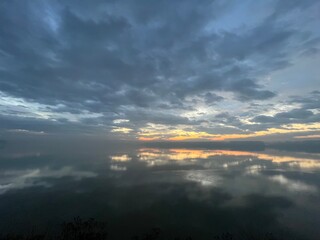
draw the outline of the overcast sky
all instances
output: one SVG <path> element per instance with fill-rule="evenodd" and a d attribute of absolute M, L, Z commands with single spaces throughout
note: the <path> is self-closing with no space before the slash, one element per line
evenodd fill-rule
<path fill-rule="evenodd" d="M 187 0 L 183 1 L 163 0 L 92 0 L 88 1 L 72 0 L 49 1 L 41 0 L 1 0 L 0 5 L 0 136 L 41 135 L 78 135 L 102 136 L 110 139 L 171 140 L 227 140 L 250 139 L 270 140 L 291 139 L 312 139 L 320 137 L 320 2 L 316 0 L 254 0 L 232 1 Z"/>

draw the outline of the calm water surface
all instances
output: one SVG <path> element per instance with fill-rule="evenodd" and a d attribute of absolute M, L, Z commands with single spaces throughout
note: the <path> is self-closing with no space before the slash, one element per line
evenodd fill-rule
<path fill-rule="evenodd" d="M 122 238 L 145 232 L 154 227 L 159 227 L 167 234 L 184 236 L 189 234 L 205 239 L 218 233 L 227 232 L 253 231 L 266 233 L 271 232 L 287 238 L 304 239 L 317 239 L 320 234 L 320 196 L 319 192 L 320 178 L 320 155 L 315 153 L 290 152 L 269 150 L 253 152 L 243 151 L 199 149 L 153 148 L 126 146 L 106 146 L 98 148 L 91 148 L 85 145 L 79 146 L 49 147 L 12 144 L 0 150 L 0 232 L 23 232 L 33 227 L 53 232 L 59 227 L 59 223 L 77 216 L 85 218 L 92 217 L 107 222 L 110 234 Z"/>

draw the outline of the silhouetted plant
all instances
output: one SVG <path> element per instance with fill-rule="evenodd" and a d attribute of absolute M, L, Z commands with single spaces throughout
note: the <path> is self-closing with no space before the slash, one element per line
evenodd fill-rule
<path fill-rule="evenodd" d="M 61 230 L 59 234 L 55 236 L 50 236 L 47 234 L 40 234 L 33 231 L 29 234 L 22 235 L 14 234 L 4 236 L 0 236 L 0 240 L 67 240 L 109 240 L 113 239 L 109 237 L 105 223 L 96 221 L 95 219 L 91 218 L 87 220 L 84 220 L 79 217 L 75 217 L 72 222 L 64 222 L 61 226 Z M 226 232 L 212 237 L 211 240 L 280 240 L 271 233 L 264 234 L 251 232 L 252 231 L 243 231 L 236 234 Z M 155 228 L 148 232 L 139 236 L 137 235 L 131 238 L 133 240 L 149 240 L 172 239 L 164 236 L 160 228 Z M 197 238 L 189 237 L 180 238 L 182 237 L 176 237 L 172 240 L 196 240 Z"/>
<path fill-rule="evenodd" d="M 277 238 L 271 233 L 268 233 L 264 234 L 260 233 L 260 234 L 247 231 L 246 232 L 242 232 L 237 234 L 225 233 L 220 234 L 222 235 L 218 235 L 214 236 L 213 240 L 281 240 Z"/>
<path fill-rule="evenodd" d="M 147 233 L 142 236 L 143 237 L 135 236 L 131 239 L 133 240 L 154 240 L 159 239 L 161 232 L 162 231 L 158 228 L 153 228 L 155 229 L 152 229 L 150 233 Z"/>
<path fill-rule="evenodd" d="M 214 236 L 214 240 L 234 240 L 234 238 L 232 234 L 228 233 L 223 233 L 223 234 L 216 236 Z"/>
<path fill-rule="evenodd" d="M 185 238 L 184 239 L 182 238 L 174 238 L 174 240 L 193 240 L 193 238 L 189 237 Z"/>
<path fill-rule="evenodd" d="M 97 221 L 92 218 L 88 220 L 83 220 L 79 217 L 75 217 L 73 222 L 66 222 L 62 224 L 62 230 L 60 235 L 58 239 L 63 240 L 106 240 L 108 236 L 106 229 L 106 224 Z"/>
<path fill-rule="evenodd" d="M 32 234 L 21 235 L 23 234 L 9 234 L 5 236 L 0 237 L 1 240 L 43 240 L 47 239 L 47 236 L 44 234 L 34 233 L 30 233 Z"/>

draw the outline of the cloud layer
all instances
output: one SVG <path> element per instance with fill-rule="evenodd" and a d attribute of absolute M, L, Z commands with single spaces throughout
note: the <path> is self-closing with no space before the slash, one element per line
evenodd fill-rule
<path fill-rule="evenodd" d="M 127 139 L 189 139 L 198 138 L 211 139 L 242 135 L 260 136 L 259 132 L 277 133 L 277 129 L 289 129 L 292 124 L 302 124 L 305 131 L 319 132 L 319 125 L 308 128 L 309 123 L 319 123 L 319 80 L 315 74 L 320 72 L 316 65 L 303 66 L 300 62 L 320 61 L 319 49 L 320 33 L 317 27 L 319 20 L 318 14 L 320 7 L 318 1 L 267 1 L 260 3 L 253 1 L 236 2 L 212 1 L 164 1 L 77 1 L 1 1 L 0 14 L 0 124 L 2 132 L 36 133 L 59 134 L 63 133 L 96 134 Z"/>

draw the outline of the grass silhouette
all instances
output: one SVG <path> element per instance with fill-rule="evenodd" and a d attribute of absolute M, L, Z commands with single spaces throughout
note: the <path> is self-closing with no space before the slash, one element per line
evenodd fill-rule
<path fill-rule="evenodd" d="M 62 223 L 60 231 L 56 235 L 51 235 L 47 233 L 38 233 L 33 230 L 27 234 L 9 234 L 0 236 L 0 240 L 111 240 L 115 239 L 109 236 L 108 231 L 107 224 L 103 222 L 100 222 L 92 218 L 86 219 L 85 220 L 79 217 L 77 217 L 72 220 L 74 221 L 66 222 Z M 276 238 L 272 233 L 259 234 L 253 233 L 249 231 L 245 231 L 237 234 L 228 233 L 228 232 L 210 237 L 208 240 L 281 240 L 285 238 Z M 182 237 L 168 237 L 162 232 L 160 228 L 154 228 L 149 231 L 141 235 L 136 235 L 127 239 L 134 240 L 198 240 L 197 236 Z"/>

